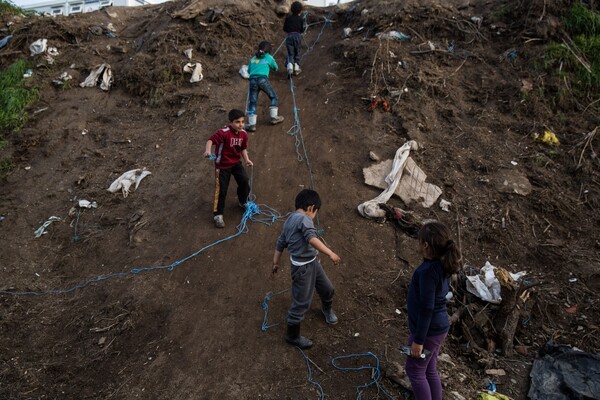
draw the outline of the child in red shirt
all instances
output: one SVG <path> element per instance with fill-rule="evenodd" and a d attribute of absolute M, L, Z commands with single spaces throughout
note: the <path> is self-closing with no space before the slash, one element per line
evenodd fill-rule
<path fill-rule="evenodd" d="M 214 133 L 207 141 L 204 156 L 211 157 L 214 144 L 215 148 L 215 159 L 216 181 L 213 210 L 214 214 L 214 223 L 217 228 L 224 228 L 224 223 L 223 214 L 229 182 L 232 174 L 238 186 L 237 193 L 240 206 L 244 206 L 250 191 L 249 180 L 241 161 L 242 158 L 246 165 L 251 167 L 253 164 L 249 158 L 247 150 L 248 142 L 248 135 L 244 128 L 244 112 L 237 109 L 232 109 L 228 115 L 230 124 Z"/>

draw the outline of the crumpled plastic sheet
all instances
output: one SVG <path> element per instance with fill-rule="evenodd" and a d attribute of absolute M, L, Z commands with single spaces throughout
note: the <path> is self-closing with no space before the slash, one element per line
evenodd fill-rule
<path fill-rule="evenodd" d="M 113 80 L 111 66 L 108 64 L 104 63 L 97 66 L 93 69 L 85 80 L 79 85 L 82 87 L 95 87 L 100 80 L 100 88 L 105 91 L 109 90 Z"/>
<path fill-rule="evenodd" d="M 249 79 L 250 76 L 248 72 L 248 65 L 242 65 L 242 66 L 239 71 L 239 74 L 245 79 Z"/>
<path fill-rule="evenodd" d="M 37 40 L 31 44 L 29 48 L 31 56 L 44 53 L 46 51 L 47 45 L 47 39 L 43 38 Z"/>
<path fill-rule="evenodd" d="M 54 222 L 59 221 L 62 219 L 60 218 L 55 216 L 51 216 L 47 221 L 42 224 L 39 228 L 34 231 L 35 238 L 40 238 L 43 234 L 47 233 L 46 230 L 47 227 Z"/>
<path fill-rule="evenodd" d="M 600 355 L 584 352 L 566 345 L 558 345 L 550 340 L 539 352 L 530 373 L 531 380 L 528 398 L 534 400 L 564 400 L 579 399 L 583 400 L 600 399 Z"/>
<path fill-rule="evenodd" d="M 200 62 L 196 62 L 198 63 L 188 63 L 183 67 L 183 71 L 188 73 L 192 72 L 192 76 L 190 80 L 190 83 L 200 82 L 203 78 L 202 70 L 203 72 L 202 66 Z"/>
<path fill-rule="evenodd" d="M 130 191 L 130 187 L 135 183 L 134 190 L 137 189 L 142 179 L 151 174 L 151 172 L 145 169 L 135 169 L 128 171 L 124 173 L 118 178 L 113 182 L 107 190 L 112 193 L 116 193 L 120 189 L 125 199 L 127 197 Z"/>
<path fill-rule="evenodd" d="M 494 273 L 495 268 L 488 260 L 486 263 L 481 269 L 479 274 L 467 277 L 466 287 L 468 291 L 485 301 L 495 304 L 500 304 L 502 300 L 501 295 L 501 289 L 500 284 Z M 527 273 L 524 270 L 515 274 L 509 272 L 512 278 L 517 281 Z"/>

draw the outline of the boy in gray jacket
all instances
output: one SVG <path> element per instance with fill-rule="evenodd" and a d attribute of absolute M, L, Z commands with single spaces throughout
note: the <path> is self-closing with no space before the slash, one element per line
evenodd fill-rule
<path fill-rule="evenodd" d="M 286 341 L 302 349 L 312 347 L 312 341 L 300 335 L 300 325 L 306 312 L 310 307 L 315 288 L 321 299 L 323 314 L 327 323 L 332 325 L 337 323 L 338 319 L 332 309 L 334 288 L 317 258 L 319 251 L 327 255 L 336 266 L 340 263 L 340 257 L 328 248 L 317 236 L 317 232 L 314 226 L 313 220 L 321 206 L 320 196 L 315 190 L 304 189 L 297 196 L 295 200 L 296 211 L 290 215 L 283 227 L 282 232 L 277 241 L 273 261 L 272 274 L 278 272 L 280 259 L 283 251 L 286 247 L 290 255 L 292 286 L 292 304 L 288 311 Z"/>

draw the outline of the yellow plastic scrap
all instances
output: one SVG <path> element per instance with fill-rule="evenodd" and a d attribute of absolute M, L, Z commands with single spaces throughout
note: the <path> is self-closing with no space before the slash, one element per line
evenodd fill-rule
<path fill-rule="evenodd" d="M 478 400 L 511 400 L 509 397 L 499 393 L 495 392 L 494 393 L 490 392 L 480 392 L 479 395 Z"/>
<path fill-rule="evenodd" d="M 543 131 L 545 132 L 541 135 L 537 133 L 533 133 L 533 139 L 550 145 L 559 146 L 560 142 L 555 133 L 554 133 L 550 131 Z"/>

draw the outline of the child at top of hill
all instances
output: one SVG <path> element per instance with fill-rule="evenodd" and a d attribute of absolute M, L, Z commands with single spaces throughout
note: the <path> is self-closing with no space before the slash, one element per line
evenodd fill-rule
<path fill-rule="evenodd" d="M 286 43 L 287 55 L 286 67 L 289 75 L 294 74 L 296 75 L 300 73 L 300 51 L 302 36 L 306 29 L 306 24 L 304 20 L 300 15 L 303 8 L 302 4 L 298 1 L 294 1 L 291 6 L 291 14 L 285 17 L 283 29 L 287 34 L 285 42 Z"/>
<path fill-rule="evenodd" d="M 312 347 L 312 341 L 300 335 L 300 325 L 306 312 L 310 307 L 315 288 L 321 299 L 322 305 L 321 309 L 327 323 L 331 325 L 338 323 L 338 319 L 332 308 L 334 288 L 317 258 L 319 251 L 327 255 L 335 265 L 339 264 L 341 258 L 328 248 L 317 236 L 317 232 L 314 226 L 313 220 L 321 206 L 321 199 L 315 190 L 304 189 L 296 196 L 295 203 L 296 211 L 290 215 L 284 224 L 281 235 L 277 239 L 272 271 L 273 275 L 278 271 L 280 259 L 283 251 L 286 247 L 290 255 L 292 286 L 291 290 L 292 304 L 288 311 L 286 341 L 302 349 Z"/>
<path fill-rule="evenodd" d="M 256 125 L 257 121 L 256 108 L 259 92 L 261 91 L 265 92 L 271 101 L 269 111 L 271 124 L 277 124 L 283 122 L 284 117 L 278 115 L 278 98 L 269 81 L 269 74 L 271 70 L 278 71 L 278 66 L 271 54 L 271 44 L 267 41 L 263 41 L 259 43 L 255 56 L 251 58 L 248 66 L 249 80 L 248 124 L 246 126 L 246 130 L 250 132 L 256 131 Z"/>
<path fill-rule="evenodd" d="M 411 356 L 407 357 L 406 372 L 411 384 L 413 393 L 416 400 L 442 400 L 442 387 L 440 377 L 437 370 L 437 360 L 439 351 L 449 329 L 449 323 L 446 305 L 446 296 L 449 290 L 449 280 L 451 275 L 458 272 L 461 267 L 461 255 L 457 244 L 451 239 L 449 229 L 439 221 L 431 221 L 423 224 L 419 232 L 418 237 L 420 251 L 424 259 L 420 266 L 414 271 L 409 287 L 407 304 L 410 334 L 408 340 Z M 421 358 L 425 348 L 431 353 L 428 357 Z"/>
<path fill-rule="evenodd" d="M 242 158 L 247 166 L 253 166 L 252 162 L 249 158 L 247 150 L 248 142 L 248 133 L 243 129 L 244 123 L 244 112 L 237 109 L 233 109 L 228 113 L 229 124 L 211 135 L 206 144 L 204 156 L 211 158 L 213 145 L 215 146 L 215 160 L 216 183 L 213 207 L 214 219 L 214 223 L 217 228 L 224 228 L 224 222 L 223 215 L 225 203 L 229 182 L 232 174 L 238 186 L 237 193 L 240 206 L 244 206 L 250 191 L 249 180 L 241 161 Z"/>

